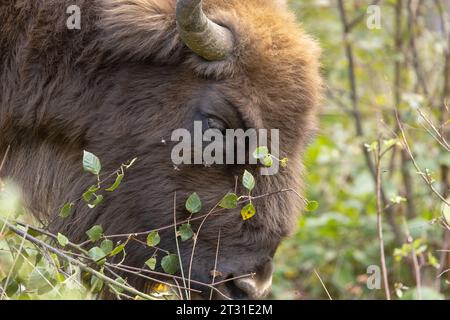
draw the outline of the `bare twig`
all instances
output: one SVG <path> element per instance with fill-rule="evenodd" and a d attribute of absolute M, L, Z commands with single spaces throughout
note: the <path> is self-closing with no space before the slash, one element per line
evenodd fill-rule
<path fill-rule="evenodd" d="M 184 275 L 184 271 L 181 254 L 179 245 L 177 227 L 176 229 L 177 224 L 176 213 L 176 193 L 174 193 L 173 204 L 173 209 L 174 233 L 177 251 L 180 267 L 183 283 L 184 287 L 186 287 L 186 280 Z M 190 292 L 188 289 L 186 292 L 185 290 L 186 298 L 186 299 L 190 300 Z M 190 286 L 189 284 L 189 288 L 190 290 Z"/>
<path fill-rule="evenodd" d="M 217 266 L 219 249 L 220 245 L 221 231 L 221 229 L 219 229 L 218 236 L 217 244 L 216 249 L 215 260 L 213 273 L 212 278 L 212 283 L 210 284 L 214 285 L 215 280 L 217 271 Z M 213 294 L 213 290 L 211 290 L 210 293 L 210 300 L 212 300 Z"/>
<path fill-rule="evenodd" d="M 408 212 L 408 218 L 415 218 L 417 214 L 414 195 L 412 179 L 410 172 L 408 169 L 409 158 L 404 150 L 400 150 L 401 171 L 405 192 L 405 196 L 407 200 L 406 205 Z M 403 14 L 404 0 L 397 0 L 395 7 L 395 52 L 402 53 L 404 48 L 402 27 L 403 23 Z M 399 59 L 394 59 L 394 98 L 395 108 L 400 109 L 402 93 L 402 68 L 404 67 L 404 63 Z M 398 132 L 399 128 L 396 128 L 396 132 Z"/>
<path fill-rule="evenodd" d="M 397 124 L 400 130 L 401 140 L 404 147 L 412 161 L 413 164 L 417 171 L 419 175 L 424 181 L 435 195 L 443 202 L 448 205 L 450 205 L 450 203 L 445 198 L 435 187 L 430 179 L 427 174 L 422 171 L 415 158 L 412 152 L 406 137 L 406 134 L 402 125 L 399 114 L 397 108 L 395 111 Z"/>
<path fill-rule="evenodd" d="M 100 272 L 87 266 L 87 265 L 78 260 L 73 258 L 57 249 L 42 241 L 34 237 L 19 229 L 7 221 L 2 219 L 4 224 L 6 224 L 9 229 L 20 236 L 25 238 L 32 243 L 51 252 L 55 254 L 61 258 L 79 267 L 83 270 L 93 275 L 107 283 L 113 285 L 122 289 L 128 292 L 147 300 L 154 300 L 154 298 L 139 291 L 133 288 L 106 276 Z"/>
<path fill-rule="evenodd" d="M 330 294 L 325 285 L 320 276 L 316 270 L 315 268 L 314 270 L 313 270 L 315 274 L 319 280 L 327 295 L 329 299 L 329 300 L 333 300 Z"/>
<path fill-rule="evenodd" d="M 380 260 L 382 271 L 383 280 L 386 298 L 387 300 L 391 300 L 391 296 L 390 291 L 387 271 L 385 255 L 384 242 L 383 227 L 382 220 L 383 214 L 383 210 L 381 194 L 381 166 L 382 154 L 380 148 L 380 143 L 378 143 L 377 151 L 374 151 L 375 158 L 376 172 L 376 197 L 377 219 L 377 228 L 378 238 L 380 250 Z"/>
<path fill-rule="evenodd" d="M 417 253 L 414 246 L 414 240 L 411 235 L 405 218 L 403 221 L 407 238 L 407 243 L 410 244 L 411 248 L 411 253 L 414 269 L 414 273 L 416 282 L 416 286 L 418 294 L 418 299 L 422 301 L 422 294 L 421 275 L 420 266 L 418 261 L 417 254 Z"/>
<path fill-rule="evenodd" d="M 8 155 L 10 150 L 10 146 L 9 144 L 4 155 L 1 162 L 0 167 L 0 174 L 2 170 L 6 161 Z"/>
<path fill-rule="evenodd" d="M 355 17 L 353 20 L 348 23 L 348 29 L 351 30 L 362 21 L 363 21 L 367 14 L 366 12 L 362 12 L 359 16 Z M 375 0 L 369 5 L 379 5 L 381 2 L 381 0 Z"/>
<path fill-rule="evenodd" d="M 407 2 L 408 14 L 409 12 L 408 19 L 409 29 L 411 33 L 410 38 L 410 46 L 412 54 L 413 66 L 420 85 L 422 89 L 425 96 L 429 97 L 430 90 L 429 89 L 426 81 L 424 77 L 424 71 L 423 71 L 417 47 L 415 33 L 415 28 L 417 23 L 418 5 L 418 0 L 409 0 Z"/>
<path fill-rule="evenodd" d="M 198 239 L 199 236 L 203 225 L 207 219 L 214 211 L 218 206 L 219 204 L 218 202 L 208 213 L 203 219 L 199 226 L 195 236 L 194 237 L 193 242 L 194 240 L 193 247 L 191 253 L 189 269 L 188 278 L 189 287 L 190 289 L 191 278 L 193 261 L 196 247 Z"/>
<path fill-rule="evenodd" d="M 446 140 L 446 138 L 443 133 L 439 131 L 427 115 L 419 108 L 417 108 L 417 112 L 418 112 L 422 119 L 424 119 L 431 129 L 431 130 L 425 126 L 424 126 L 428 133 L 448 152 L 450 152 L 450 146 Z"/>

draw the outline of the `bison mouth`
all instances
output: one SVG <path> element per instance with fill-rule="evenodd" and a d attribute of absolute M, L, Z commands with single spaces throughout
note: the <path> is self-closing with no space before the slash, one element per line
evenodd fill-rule
<path fill-rule="evenodd" d="M 271 278 L 265 283 L 259 283 L 252 277 L 239 278 L 237 279 L 230 276 L 219 284 L 206 287 L 201 290 L 191 289 L 190 293 L 185 292 L 182 288 L 177 288 L 176 283 L 172 288 L 172 296 L 185 299 L 187 294 L 189 300 L 258 300 L 266 298 L 270 292 L 272 280 Z"/>
<path fill-rule="evenodd" d="M 179 299 L 202 300 L 258 300 L 266 298 L 269 295 L 272 284 L 273 265 L 270 259 L 259 268 L 257 273 L 253 273 L 249 275 L 234 276 L 230 275 L 226 277 L 222 280 L 219 278 L 209 283 L 203 283 L 199 281 L 192 280 L 190 285 L 187 279 L 179 279 L 175 281 L 171 281 L 170 291 L 172 292 L 172 296 Z"/>

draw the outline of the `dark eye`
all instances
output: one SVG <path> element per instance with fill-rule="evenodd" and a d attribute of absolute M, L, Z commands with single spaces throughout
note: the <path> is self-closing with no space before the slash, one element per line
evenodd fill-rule
<path fill-rule="evenodd" d="M 228 127 L 226 123 L 220 119 L 219 119 L 215 117 L 208 117 L 206 123 L 207 121 L 207 128 L 210 129 L 217 129 L 224 133 L 225 131 Z"/>

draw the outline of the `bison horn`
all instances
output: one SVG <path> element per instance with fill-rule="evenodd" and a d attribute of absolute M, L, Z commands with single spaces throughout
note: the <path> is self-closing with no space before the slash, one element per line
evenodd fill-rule
<path fill-rule="evenodd" d="M 186 45 L 197 54 L 207 60 L 212 61 L 217 61 L 226 59 L 233 50 L 234 42 L 234 38 L 232 32 L 228 29 L 213 22 L 204 14 L 202 7 L 202 0 L 177 0 L 176 14 L 177 26 L 179 34 Z"/>

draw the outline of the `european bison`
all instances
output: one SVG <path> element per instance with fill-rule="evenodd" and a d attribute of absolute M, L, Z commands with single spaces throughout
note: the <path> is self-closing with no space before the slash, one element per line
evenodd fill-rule
<path fill-rule="evenodd" d="M 50 230 L 63 233 L 75 242 L 86 241 L 86 230 L 100 223 L 107 235 L 146 231 L 173 224 L 173 200 L 176 192 L 176 216 L 179 222 L 190 217 L 185 208 L 186 197 L 196 191 L 203 202 L 203 214 L 207 213 L 226 193 L 234 190 L 237 176 L 242 177 L 245 168 L 256 176 L 255 196 L 289 188 L 301 189 L 302 153 L 314 132 L 321 87 L 318 45 L 301 29 L 284 1 L 265 0 L 153 0 L 2 0 L 0 6 L 0 156 L 11 146 L 1 178 L 15 180 L 22 188 L 26 204 L 33 214 L 49 224 Z M 247 221 L 242 220 L 239 208 L 208 217 L 198 236 L 191 277 L 199 282 L 210 283 L 214 266 L 219 229 L 221 235 L 217 266 L 221 280 L 255 272 L 256 277 L 231 281 L 218 288 L 226 295 L 235 298 L 258 298 L 265 295 L 270 284 L 272 271 L 271 260 L 281 240 L 295 228 L 297 215 L 303 207 L 303 201 L 293 192 L 282 192 L 253 200 L 257 214 Z M 178 128 L 192 129 L 195 120 L 212 129 L 279 129 L 280 156 L 289 158 L 289 165 L 273 176 L 260 175 L 256 165 L 174 165 L 171 159 L 171 133 Z M 138 160 L 128 172 L 120 188 L 95 209 L 89 209 L 83 201 L 77 201 L 69 218 L 58 218 L 59 209 L 67 202 L 78 198 L 96 180 L 92 175 L 83 173 L 81 163 L 84 149 L 96 154 L 102 161 L 104 173 L 113 172 L 122 164 L 137 156 Z M 125 264 L 140 267 L 155 252 L 136 242 L 128 244 Z M 161 232 L 161 248 L 176 253 L 174 230 L 170 228 Z M 180 242 L 182 263 L 187 275 L 193 241 Z M 146 285 L 144 280 L 127 276 L 129 283 L 142 290 Z M 204 297 L 209 297 L 209 289 L 192 283 L 192 287 L 204 292 Z M 240 182 L 236 185 L 238 194 L 247 194 Z M 77 11 L 69 8 L 79 8 L 80 21 L 72 21 Z M 195 232 L 200 224 L 198 220 L 192 223 Z"/>

